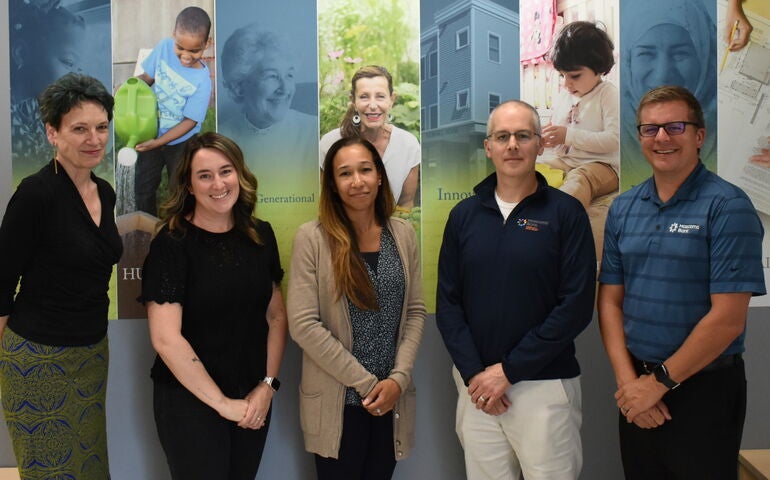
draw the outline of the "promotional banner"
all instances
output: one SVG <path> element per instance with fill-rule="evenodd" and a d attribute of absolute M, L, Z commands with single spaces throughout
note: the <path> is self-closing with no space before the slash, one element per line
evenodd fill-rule
<path fill-rule="evenodd" d="M 423 203 L 422 225 L 423 235 L 422 259 L 425 301 L 429 312 L 435 311 L 435 299 L 438 256 L 448 213 L 458 201 L 473 195 L 473 188 L 495 169 L 484 153 L 483 143 L 489 112 L 501 102 L 519 96 L 519 19 L 515 1 L 499 1 L 475 0 L 455 3 L 432 1 L 421 1 L 421 34 L 420 38 L 421 88 Z"/>
<path fill-rule="evenodd" d="M 13 185 L 18 186 L 22 179 L 36 172 L 54 158 L 54 150 L 47 140 L 44 126 L 41 120 L 37 96 L 53 81 L 68 73 L 85 73 L 98 79 L 109 89 L 111 82 L 110 55 L 110 0 L 96 0 L 85 5 L 76 1 L 36 0 L 9 0 L 9 42 L 11 101 L 10 115 L 11 121 L 11 139 L 10 152 L 12 163 Z M 106 158 L 92 172 L 110 183 L 114 182 L 112 146 L 108 144 Z M 116 278 L 113 274 L 110 291 L 110 318 L 117 318 Z"/>
<path fill-rule="evenodd" d="M 395 0 L 391 2 L 361 2 L 357 0 L 318 0 L 318 53 L 319 71 L 320 153 L 318 163 L 322 168 L 325 155 L 331 145 L 338 139 L 352 135 L 361 136 L 375 144 L 382 158 L 396 205 L 395 216 L 407 219 L 413 225 L 419 239 L 421 234 L 421 153 L 420 149 L 419 44 L 419 3 L 405 0 Z"/>
<path fill-rule="evenodd" d="M 317 217 L 319 178 L 317 163 L 318 153 L 318 92 L 316 50 L 316 16 L 315 1 L 302 1 L 302 8 L 292 8 L 287 16 L 287 3 L 279 0 L 228 0 L 217 2 L 218 108 L 218 131 L 236 141 L 244 152 L 247 165 L 258 179 L 257 217 L 271 223 L 276 235 L 283 268 L 288 271 L 293 236 L 298 226 Z"/>
<path fill-rule="evenodd" d="M 216 120 L 214 78 L 215 66 L 213 0 L 174 0 L 160 3 L 113 0 L 112 7 L 112 63 L 113 77 L 112 90 L 116 96 L 116 115 L 114 121 L 119 127 L 123 116 L 134 117 L 150 116 L 145 122 L 157 122 L 157 128 L 149 138 L 141 138 L 138 144 L 143 145 L 178 125 L 186 115 L 198 116 L 201 131 L 214 131 Z M 159 209 L 172 194 L 175 168 L 180 159 L 185 140 L 191 133 L 178 136 L 167 143 L 138 152 L 122 150 L 129 141 L 120 137 L 121 129 L 116 127 L 115 151 L 119 152 L 114 172 L 117 198 L 116 222 L 124 244 L 124 254 L 117 266 L 118 318 L 146 318 L 145 308 L 137 299 L 141 292 L 141 269 L 158 222 Z M 203 33 L 189 36 L 195 44 L 186 48 L 201 48 L 200 59 L 186 67 L 176 55 L 174 46 L 182 39 L 175 27 L 178 14 L 188 6 L 200 6 L 209 16 L 213 25 L 208 37 Z M 150 92 L 145 97 L 138 88 Z"/>
<path fill-rule="evenodd" d="M 723 0 L 653 0 L 646 2 L 589 1 L 575 4 L 550 0 L 395 1 L 386 4 L 345 0 L 300 0 L 287 16 L 285 1 L 173 0 L 169 2 L 9 0 L 12 161 L 14 185 L 49 162 L 53 154 L 40 119 L 36 97 L 46 85 L 67 72 L 80 71 L 99 78 L 115 95 L 128 79 L 143 73 L 142 62 L 173 32 L 176 15 L 186 6 L 198 5 L 210 14 L 214 26 L 202 57 L 212 85 L 201 130 L 216 130 L 236 140 L 259 181 L 257 215 L 274 225 L 284 266 L 287 270 L 293 236 L 299 224 L 317 218 L 319 168 L 326 139 L 332 139 L 350 107 L 359 108 L 351 95 L 353 75 L 364 66 L 383 67 L 392 78 L 393 99 L 383 115 L 399 155 L 384 150 L 398 205 L 396 215 L 409 219 L 420 237 L 426 302 L 434 311 L 437 259 L 447 214 L 457 202 L 473 194 L 473 187 L 494 170 L 483 151 L 488 113 L 502 101 L 518 97 L 536 106 L 546 127 L 587 128 L 587 101 L 567 88 L 547 56 L 561 30 L 578 20 L 599 24 L 613 43 L 614 66 L 602 76 L 602 84 L 619 90 L 620 125 L 607 124 L 606 133 L 617 127 L 620 138 L 620 192 L 648 178 L 651 172 L 639 149 L 635 121 L 636 104 L 645 91 L 662 84 L 680 84 L 692 90 L 705 108 L 708 136 L 700 155 L 707 167 L 717 170 L 717 136 L 721 141 L 718 173 L 747 191 L 765 223 L 770 217 L 766 156 L 770 131 L 767 67 L 770 25 L 765 2 L 750 0 L 742 3 L 754 28 L 750 43 L 743 49 L 725 54 L 723 38 L 729 29 Z M 162 167 L 159 182 L 137 170 L 138 163 L 113 161 L 113 147 L 95 173 L 115 184 L 118 199 L 116 215 L 126 250 L 117 270 L 119 301 L 112 301 L 114 318 L 144 318 L 144 309 L 137 300 L 144 257 L 157 222 L 158 207 L 169 195 L 168 167 Z M 537 167 L 563 182 L 573 148 L 554 139 Z M 587 205 L 599 255 L 605 212 L 618 190 L 591 196 Z M 420 155 L 404 154 L 405 145 L 416 148 Z M 114 152 L 127 142 L 116 136 Z M 163 98 L 154 102 L 163 117 Z M 147 204 L 143 190 L 154 194 Z"/>
<path fill-rule="evenodd" d="M 546 147 L 536 166 L 551 185 L 568 193 L 580 200 L 588 213 L 594 237 L 597 260 L 601 260 L 605 220 L 611 203 L 618 194 L 619 187 L 620 131 L 618 56 L 617 40 L 618 36 L 618 1 L 588 0 L 580 5 L 550 0 L 522 0 L 520 4 L 522 21 L 521 98 L 537 108 L 543 127 L 543 141 Z"/>
<path fill-rule="evenodd" d="M 651 170 L 640 150 L 636 129 L 636 108 L 642 96 L 653 88 L 664 85 L 676 85 L 686 87 L 697 97 L 704 111 L 707 131 L 717 132 L 717 52 L 716 5 L 714 0 L 651 0 L 642 2 L 620 2 L 621 138 L 621 191 L 625 191 L 651 176 Z M 717 156 L 717 135 L 707 135 L 706 141 L 700 151 L 700 157 L 707 168 L 716 172 Z"/>
<path fill-rule="evenodd" d="M 766 283 L 770 284 L 770 241 L 767 233 L 770 228 L 770 4 L 757 0 L 744 2 L 744 11 L 753 28 L 749 43 L 738 51 L 728 51 L 726 42 L 719 42 L 719 128 L 719 153 L 718 174 L 743 189 L 749 196 L 758 212 L 765 229 L 765 236 L 763 240 L 764 264 Z M 735 36 L 736 19 L 727 17 L 726 1 L 720 1 L 718 5 L 719 19 L 717 31 L 719 35 L 730 32 Z M 753 297 L 751 306 L 770 306 L 770 297 Z"/>

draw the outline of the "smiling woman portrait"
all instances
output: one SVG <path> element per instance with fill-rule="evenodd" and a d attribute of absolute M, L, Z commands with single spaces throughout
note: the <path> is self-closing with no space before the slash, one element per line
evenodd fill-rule
<path fill-rule="evenodd" d="M 414 441 L 415 395 L 412 372 L 422 334 L 426 311 L 422 295 L 418 248 L 415 232 L 407 221 L 391 217 L 394 203 L 385 167 L 376 148 L 369 142 L 356 136 L 337 140 L 330 147 L 324 162 L 319 219 L 301 226 L 295 238 L 288 291 L 289 332 L 304 351 L 300 392 L 300 420 L 307 450 L 315 454 L 318 479 L 390 479 L 397 461 L 407 457 Z"/>
<path fill-rule="evenodd" d="M 0 231 L 0 384 L 4 416 L 8 426 L 21 478 L 70 478 L 101 480 L 109 477 L 105 408 L 108 363 L 109 359 L 107 332 L 109 299 L 108 288 L 113 266 L 121 256 L 122 246 L 114 218 L 115 194 L 111 186 L 92 172 L 103 160 L 110 135 L 109 123 L 112 118 L 113 98 L 99 81 L 89 76 L 70 73 L 53 82 L 39 97 L 40 113 L 48 140 L 55 152 L 54 157 L 36 173 L 23 180 L 8 204 Z"/>
<path fill-rule="evenodd" d="M 242 151 L 231 139 L 213 132 L 195 135 L 187 142 L 177 174 L 178 188 L 161 210 L 161 228 L 152 242 L 143 270 L 142 301 L 146 303 L 152 344 L 158 354 L 151 372 L 154 388 L 154 410 L 157 430 L 173 479 L 254 478 L 258 471 L 270 421 L 272 399 L 280 384 L 277 378 L 287 338 L 286 314 L 280 287 L 283 274 L 273 231 L 269 223 L 253 217 L 258 181 L 245 166 Z"/>
<path fill-rule="evenodd" d="M 666 85 L 682 86 L 693 93 L 702 106 L 707 130 L 716 132 L 717 122 L 717 40 L 714 17 L 715 4 L 704 0 L 649 0 L 644 2 L 622 2 L 620 13 L 622 26 L 620 43 L 622 47 L 621 58 L 621 148 L 623 152 L 621 190 L 640 183 L 649 176 L 649 167 L 639 149 L 636 126 L 636 112 L 640 99 L 651 89 Z M 716 135 L 708 135 L 700 151 L 700 159 L 709 169 L 716 170 Z"/>
<path fill-rule="evenodd" d="M 251 169 L 261 178 L 270 178 L 270 186 L 273 190 L 280 184 L 293 184 L 314 162 L 318 143 L 307 140 L 317 132 L 316 117 L 297 110 L 294 106 L 299 74 L 293 45 L 281 34 L 255 22 L 236 29 L 227 39 L 221 51 L 221 64 L 224 87 L 238 108 L 217 127 L 220 132 L 237 140 L 245 153 Z M 282 166 L 276 169 L 276 162 Z"/>
<path fill-rule="evenodd" d="M 350 102 L 347 112 L 341 121 L 340 127 L 325 134 L 320 141 L 321 169 L 326 154 L 332 144 L 341 138 L 358 137 L 365 139 L 374 145 L 382 159 L 391 182 L 392 193 L 397 206 L 407 210 L 414 208 L 419 185 L 421 153 L 420 144 L 412 134 L 391 124 L 391 111 L 396 99 L 392 76 L 384 66 L 370 65 L 361 68 L 354 74 L 351 81 Z"/>

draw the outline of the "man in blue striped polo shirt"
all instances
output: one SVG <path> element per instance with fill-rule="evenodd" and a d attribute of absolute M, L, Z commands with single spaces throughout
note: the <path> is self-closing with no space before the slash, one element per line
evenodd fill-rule
<path fill-rule="evenodd" d="M 749 197 L 740 189 L 705 169 L 698 156 L 706 136 L 702 110 L 696 98 L 684 88 L 666 86 L 649 91 L 642 99 L 636 114 L 641 148 L 653 171 L 653 177 L 616 198 L 607 217 L 598 304 L 602 337 L 616 377 L 621 452 L 626 479 L 737 479 L 737 462 L 746 408 L 746 385 L 743 360 L 745 325 L 750 296 L 766 294 L 761 260 L 762 226 Z"/>

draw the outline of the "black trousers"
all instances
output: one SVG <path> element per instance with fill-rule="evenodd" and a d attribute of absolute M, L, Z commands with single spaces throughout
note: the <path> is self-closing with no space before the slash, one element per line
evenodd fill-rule
<path fill-rule="evenodd" d="M 668 392 L 662 399 L 669 409 L 672 419 L 657 428 L 646 430 L 629 423 L 619 414 L 620 443 L 622 459 L 626 480 L 737 480 L 738 456 L 746 410 L 746 380 L 743 360 L 738 360 L 735 364 L 715 370 L 699 373 L 689 378 L 677 388 Z"/>
<path fill-rule="evenodd" d="M 184 387 L 154 381 L 154 411 L 157 430 L 173 480 L 254 480 L 260 464 L 270 422 L 270 409 L 264 426 L 258 430 L 244 429 L 220 416 L 216 411 L 199 400 Z"/>
<path fill-rule="evenodd" d="M 172 145 L 165 145 L 146 152 L 139 152 L 135 169 L 135 182 L 134 186 L 136 206 L 136 211 L 143 211 L 158 217 L 157 206 L 157 191 L 162 179 L 162 170 L 166 168 L 168 176 L 168 186 L 169 194 L 173 195 L 177 185 L 176 178 L 176 170 L 182 158 L 183 151 L 187 141 Z"/>
<path fill-rule="evenodd" d="M 387 480 L 391 479 L 396 464 L 393 440 L 393 411 L 381 416 L 374 416 L 368 413 L 363 407 L 355 406 L 345 406 L 343 421 L 343 428 L 338 459 L 328 458 L 315 455 L 317 475 L 319 480 Z"/>

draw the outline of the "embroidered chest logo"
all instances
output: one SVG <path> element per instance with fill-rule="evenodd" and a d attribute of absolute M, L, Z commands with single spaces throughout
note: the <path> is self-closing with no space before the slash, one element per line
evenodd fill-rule
<path fill-rule="evenodd" d="M 675 222 L 670 225 L 668 229 L 669 233 L 690 234 L 698 233 L 700 229 L 700 225 L 696 224 L 680 224 Z"/>
<path fill-rule="evenodd" d="M 549 223 L 546 221 L 536 220 L 521 218 L 517 220 L 517 226 L 522 229 L 530 231 L 537 232 L 542 228 L 546 227 Z"/>

